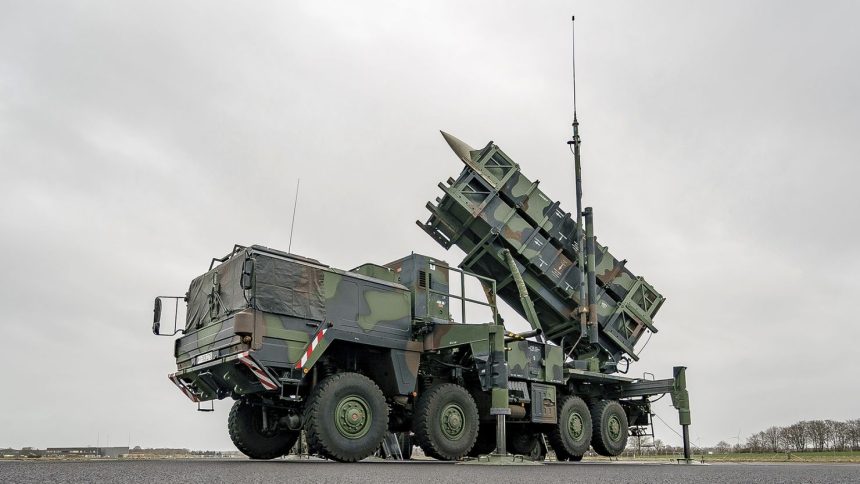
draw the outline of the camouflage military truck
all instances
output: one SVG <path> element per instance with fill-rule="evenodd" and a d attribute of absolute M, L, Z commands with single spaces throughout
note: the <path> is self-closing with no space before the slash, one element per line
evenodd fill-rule
<path fill-rule="evenodd" d="M 238 449 L 253 459 L 271 459 L 288 453 L 304 430 L 309 452 L 338 461 L 358 461 L 374 453 L 391 432 L 411 437 L 429 457 L 447 461 L 507 450 L 541 459 L 548 443 L 559 460 L 579 460 L 591 446 L 599 455 L 620 455 L 629 436 L 651 432 L 650 397 L 669 392 L 686 434 L 690 411 L 683 367 L 675 367 L 673 378 L 662 380 L 629 378 L 621 374 L 636 356 L 634 346 L 646 331 L 656 331 L 652 321 L 664 298 L 593 239 L 588 211 L 585 231 L 519 171 L 519 167 L 492 143 L 476 151 L 454 137 L 444 136 L 466 166 L 456 180 L 450 179 L 436 205 L 428 204 L 432 217 L 420 226 L 446 249 L 456 244 L 468 254 L 457 268 L 431 256 L 413 254 L 386 264 L 367 263 L 345 272 L 312 259 L 260 246 L 235 246 L 229 254 L 213 260 L 208 271 L 192 281 L 185 296 L 155 299 L 153 333 L 161 334 L 162 311 L 176 315 L 182 302 L 187 310 L 183 327 L 174 329 L 177 371 L 168 377 L 193 403 L 228 398 L 235 400 L 228 419 L 229 434 Z M 499 297 L 528 320 L 533 330 L 518 335 L 507 331 L 496 307 Z M 469 320 L 466 305 L 482 305 L 486 320 Z M 466 280 L 479 280 L 483 296 L 467 295 Z M 590 281 L 594 284 L 587 301 L 578 296 L 580 286 Z M 462 309 L 452 314 L 452 303 Z"/>

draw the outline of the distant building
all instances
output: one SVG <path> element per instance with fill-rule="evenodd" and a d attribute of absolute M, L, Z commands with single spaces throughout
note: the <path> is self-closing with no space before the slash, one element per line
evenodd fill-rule
<path fill-rule="evenodd" d="M 45 455 L 45 450 L 36 449 L 32 447 L 23 447 L 19 453 L 19 457 L 41 457 Z"/>
<path fill-rule="evenodd" d="M 49 448 L 45 451 L 45 455 L 49 457 L 90 457 L 117 458 L 124 454 L 128 454 L 130 447 L 61 447 L 57 448 Z"/>
<path fill-rule="evenodd" d="M 129 454 L 129 447 L 125 446 L 125 447 L 100 447 L 101 457 L 118 458 L 125 454 Z"/>

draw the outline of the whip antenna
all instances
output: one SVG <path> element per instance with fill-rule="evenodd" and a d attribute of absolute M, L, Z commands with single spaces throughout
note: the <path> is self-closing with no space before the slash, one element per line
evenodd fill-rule
<path fill-rule="evenodd" d="M 290 234 L 288 249 L 288 253 L 291 253 L 291 245 L 293 236 L 293 232 L 297 205 L 299 190 L 300 179 L 297 179 L 297 183 L 295 196 L 294 203 L 293 212 L 291 221 Z"/>
<path fill-rule="evenodd" d="M 590 343 L 596 343 L 597 336 L 593 328 L 589 328 L 589 296 L 586 282 L 587 278 L 585 250 L 585 233 L 583 229 L 582 182 L 581 170 L 579 124 L 577 116 L 576 88 L 575 49 L 575 16 L 571 16 L 572 30 L 571 42 L 573 107 L 572 138 L 567 143 L 574 156 L 575 173 L 576 205 L 577 214 L 576 221 L 576 239 L 577 263 L 580 275 L 580 283 L 578 292 L 579 298 L 579 305 L 577 309 L 580 325 L 580 333 L 578 338 L 573 344 L 570 351 L 574 350 L 586 334 Z"/>
<path fill-rule="evenodd" d="M 575 16 L 572 16 L 572 44 L 572 79 L 573 101 L 573 124 L 572 122 L 573 133 L 572 140 L 566 141 L 574 155 L 575 167 L 577 216 L 578 236 L 582 230 L 582 188 L 581 177 L 580 148 L 579 125 L 577 117 L 576 88 L 575 49 Z"/>
<path fill-rule="evenodd" d="M 572 16 L 572 73 L 573 95 L 573 103 L 574 121 L 576 121 L 576 79 L 575 56 L 575 16 Z"/>

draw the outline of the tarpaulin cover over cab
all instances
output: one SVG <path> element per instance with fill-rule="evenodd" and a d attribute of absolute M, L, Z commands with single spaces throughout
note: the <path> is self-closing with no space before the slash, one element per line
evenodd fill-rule
<path fill-rule="evenodd" d="M 323 320 L 325 316 L 324 283 L 324 269 L 286 254 L 256 246 L 234 253 L 228 260 L 193 280 L 188 291 L 186 329 L 199 327 L 240 310 L 250 308 L 272 313 L 312 320 Z M 250 271 L 251 288 L 247 290 L 242 287 L 243 271 Z M 251 260 L 253 264 L 246 264 L 245 260 Z"/>

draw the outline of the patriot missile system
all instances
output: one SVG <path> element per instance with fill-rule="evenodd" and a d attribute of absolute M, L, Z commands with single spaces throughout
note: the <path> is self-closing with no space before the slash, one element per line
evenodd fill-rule
<path fill-rule="evenodd" d="M 445 194 L 437 204 L 427 203 L 432 216 L 419 226 L 445 248 L 457 246 L 467 254 L 460 266 L 464 269 L 496 280 L 498 295 L 550 341 L 561 347 L 565 354 L 573 358 L 570 367 L 612 374 L 620 369 L 626 371 L 630 359 L 638 360 L 634 345 L 648 331 L 657 332 L 653 319 L 665 298 L 644 279 L 632 273 L 623 259 L 619 260 L 590 235 L 591 209 L 586 209 L 585 228 L 578 226 L 574 218 L 539 188 L 539 183 L 526 177 L 517 164 L 492 142 L 477 151 L 452 135 L 442 132 L 446 141 L 465 166 L 457 178 L 439 186 Z M 596 286 L 588 291 L 589 301 L 580 300 L 580 287 L 587 282 L 592 271 Z M 519 272 L 525 287 L 517 287 L 513 272 Z M 584 321 L 581 316 L 591 311 L 592 319 Z"/>
<path fill-rule="evenodd" d="M 156 297 L 152 332 L 162 334 L 162 314 L 167 307 L 173 316 L 174 356 L 178 370 L 167 377 L 194 403 L 230 398 L 235 400 L 228 419 L 229 435 L 238 449 L 253 459 L 270 459 L 289 453 L 303 432 L 310 453 L 338 461 L 358 461 L 382 449 L 407 459 L 414 439 L 427 456 L 443 460 L 460 460 L 487 454 L 506 456 L 508 450 L 541 461 L 549 446 L 559 461 L 580 461 L 589 448 L 602 455 L 617 456 L 624 450 L 629 435 L 651 434 L 651 396 L 669 393 L 686 437 L 690 417 L 684 367 L 675 367 L 673 377 L 661 380 L 630 378 L 616 373 L 637 357 L 634 347 L 645 331 L 656 331 L 653 319 L 664 297 L 594 240 L 591 211 L 586 208 L 584 224 L 577 224 L 493 143 L 475 151 L 449 134 L 444 137 L 466 166 L 456 180 L 450 180 L 427 222 L 418 224 L 446 249 L 455 245 L 467 253 L 459 268 L 431 256 L 413 254 L 382 265 L 366 263 L 346 272 L 305 257 L 260 246 L 235 246 L 226 256 L 212 260 L 208 271 L 193 280 L 185 296 Z M 497 309 L 499 296 L 530 322 L 533 330 L 518 334 L 507 331 Z M 466 293 L 466 279 L 479 281 L 486 299 Z M 486 318 L 467 315 L 466 304 L 486 307 Z M 187 309 L 184 323 L 177 318 L 182 302 Z M 452 314 L 451 302 L 459 303 L 463 312 Z"/>

